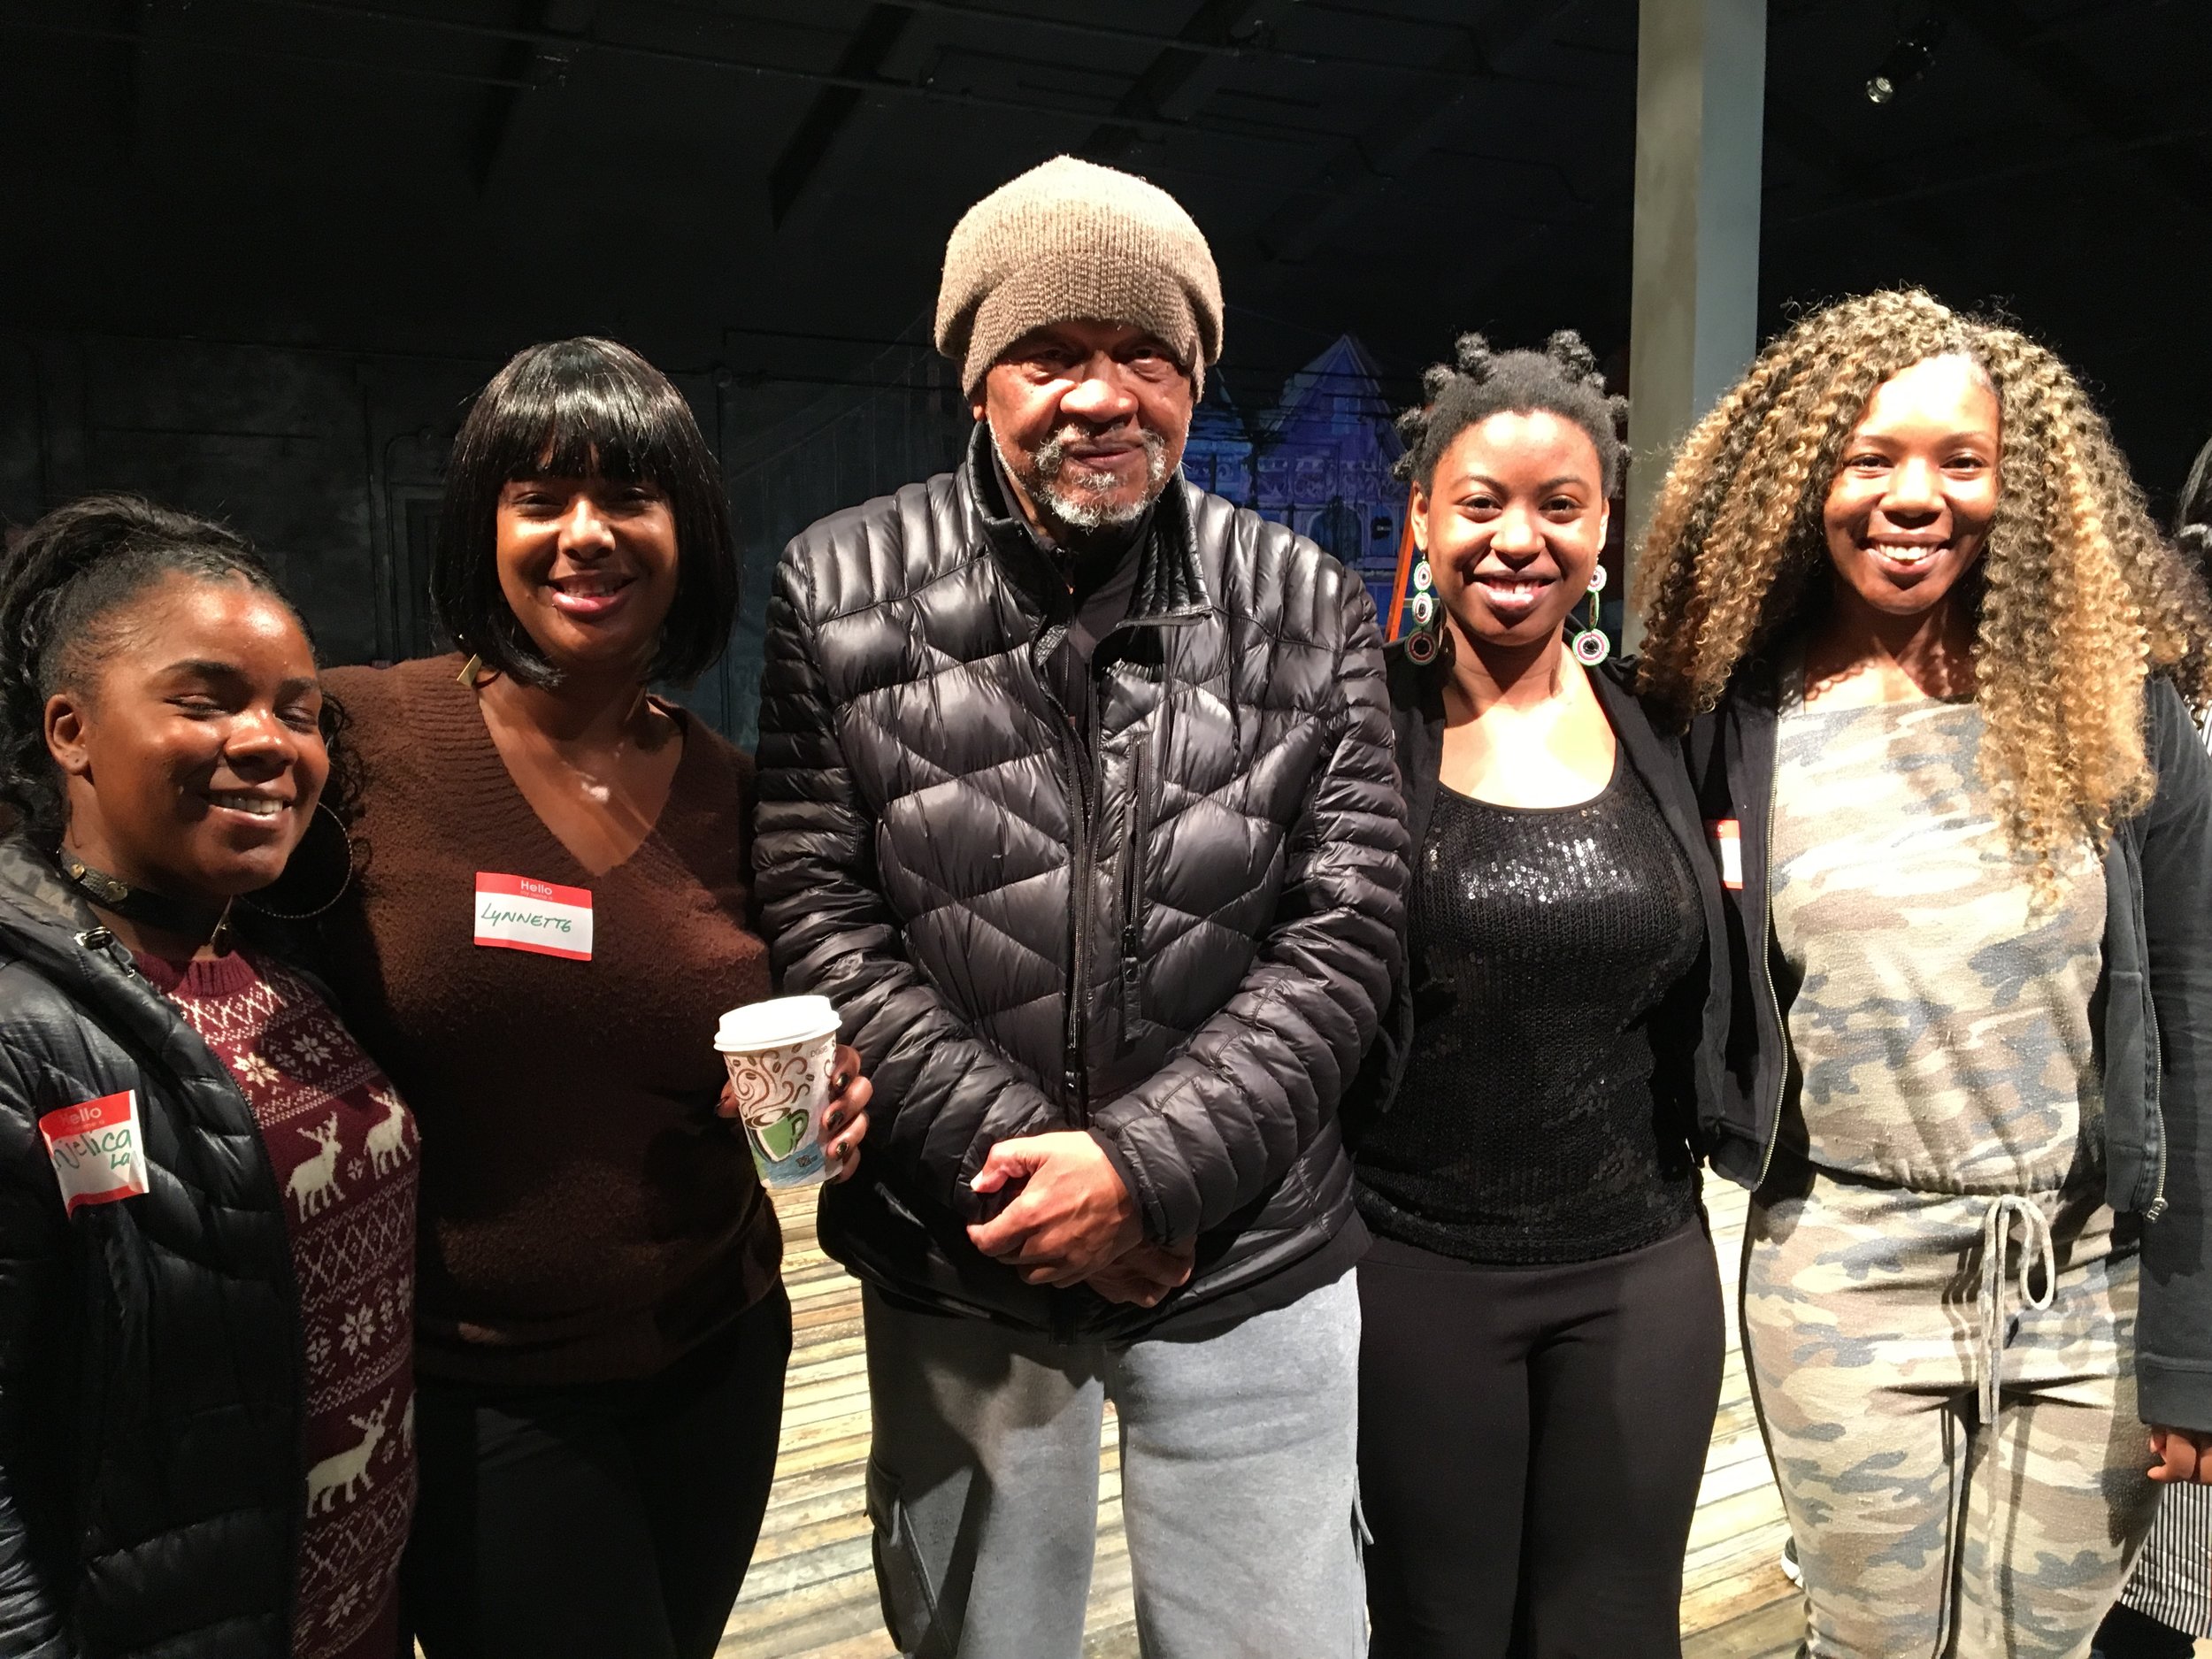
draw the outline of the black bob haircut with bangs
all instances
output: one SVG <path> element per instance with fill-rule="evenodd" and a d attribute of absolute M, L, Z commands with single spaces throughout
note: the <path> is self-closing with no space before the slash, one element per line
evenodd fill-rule
<path fill-rule="evenodd" d="M 677 586 L 647 678 L 687 686 L 722 655 L 738 613 L 741 576 L 719 468 L 687 402 L 669 380 L 634 351 L 604 338 L 580 337 L 528 347 L 511 359 L 483 388 L 459 429 L 451 457 L 429 585 L 432 607 L 441 626 L 488 668 L 534 686 L 552 685 L 559 677 L 509 606 L 499 582 L 495 552 L 497 508 L 505 485 L 522 479 L 598 477 L 627 483 L 649 483 L 667 495 L 677 534 Z"/>

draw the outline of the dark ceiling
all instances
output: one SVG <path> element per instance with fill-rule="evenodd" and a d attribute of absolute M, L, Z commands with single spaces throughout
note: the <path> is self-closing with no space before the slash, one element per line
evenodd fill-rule
<path fill-rule="evenodd" d="M 1230 301 L 1228 384 L 1253 403 L 1340 331 L 1356 330 L 1402 386 L 1463 327 L 1522 342 L 1573 324 L 1605 353 L 1622 348 L 1629 308 L 1637 6 L 1630 0 L 0 0 L 0 128 L 8 256 L 0 265 L 0 324 L 38 331 L 270 342 L 494 360 L 528 339 L 589 330 L 623 335 L 669 366 L 826 384 L 883 373 L 887 342 L 923 337 L 945 232 L 990 187 L 1051 153 L 1071 150 L 1147 173 L 1180 196 L 1214 242 Z M 2169 494 L 2212 421 L 2202 294 L 2212 265 L 2212 6 L 2200 0 L 1776 0 L 1770 8 L 1762 329 L 1802 302 L 1907 280 L 1962 303 L 2000 305 L 2070 356 L 2100 389 L 2154 495 Z M 1935 13 L 1947 27 L 1924 75 L 1878 109 L 1863 88 L 1897 36 Z"/>

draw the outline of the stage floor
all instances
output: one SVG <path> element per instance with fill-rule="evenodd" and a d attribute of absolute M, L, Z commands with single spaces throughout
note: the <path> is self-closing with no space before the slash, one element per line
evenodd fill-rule
<path fill-rule="evenodd" d="M 812 1194 L 779 1202 L 787 1240 L 786 1274 L 796 1327 L 777 1480 L 761 1541 L 719 1653 L 730 1659 L 889 1659 L 895 1653 L 883 1630 L 872 1577 L 863 1489 L 869 1416 L 856 1285 L 815 1248 Z M 1731 1332 L 1723 1395 L 1686 1562 L 1682 1620 L 1686 1659 L 1741 1659 L 1793 1653 L 1801 1625 L 1797 1597 L 1777 1565 L 1785 1531 L 1750 1402 L 1735 1329 L 1736 1278 L 1746 1197 L 1730 1184 L 1708 1185 Z M 1110 1413 L 1102 1441 L 1099 1543 L 1091 1597 L 1086 1659 L 1135 1659 L 1128 1558 L 1121 1528 L 1117 1455 Z"/>

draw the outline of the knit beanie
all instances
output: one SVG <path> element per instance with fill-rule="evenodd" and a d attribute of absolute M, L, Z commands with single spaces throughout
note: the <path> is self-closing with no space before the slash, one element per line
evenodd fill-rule
<path fill-rule="evenodd" d="M 1062 155 L 1033 168 L 996 189 L 969 210 L 956 226 L 948 242 L 935 320 L 935 341 L 941 353 L 961 365 L 962 388 L 971 397 L 1001 353 L 1033 329 L 1064 320 L 1092 319 L 1131 324 L 1156 336 L 1191 373 L 1195 392 L 1202 395 L 1203 368 L 1220 357 L 1224 312 L 1217 271 L 1204 236 L 1185 210 L 1167 193 L 1140 177 Z"/>

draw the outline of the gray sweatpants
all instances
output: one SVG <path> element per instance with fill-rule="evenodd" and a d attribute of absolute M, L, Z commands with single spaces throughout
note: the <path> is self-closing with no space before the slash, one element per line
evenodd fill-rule
<path fill-rule="evenodd" d="M 1367 1651 L 1356 1494 L 1359 1302 L 1350 1273 L 1332 1284 L 1209 1339 L 1062 1346 L 979 1320 L 906 1312 L 869 1290 L 864 1299 L 874 1432 L 867 1483 L 879 1585 L 893 1638 L 911 1659 L 1079 1659 L 1095 1537 L 1099 1441 L 1107 1399 L 1118 1414 L 1124 1520 L 1132 1562 L 1141 1651 L 1149 1659 L 1355 1659 Z"/>

